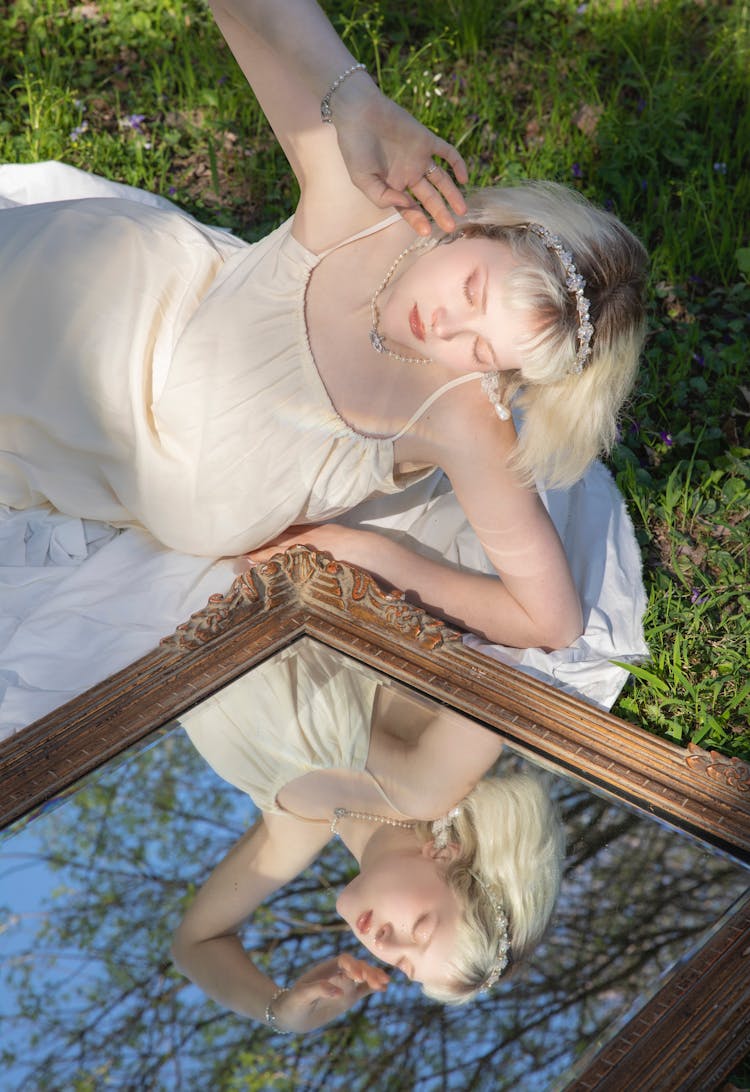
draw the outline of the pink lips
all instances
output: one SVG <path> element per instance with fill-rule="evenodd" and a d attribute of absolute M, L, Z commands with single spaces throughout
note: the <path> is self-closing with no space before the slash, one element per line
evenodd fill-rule
<path fill-rule="evenodd" d="M 414 335 L 418 340 L 423 341 L 425 340 L 425 329 L 419 314 L 417 305 L 415 302 L 409 314 L 409 322 L 411 330 Z"/>
<path fill-rule="evenodd" d="M 356 922 L 356 926 L 357 930 L 360 934 L 365 935 L 369 932 L 372 921 L 372 911 L 368 910 L 359 916 Z"/>

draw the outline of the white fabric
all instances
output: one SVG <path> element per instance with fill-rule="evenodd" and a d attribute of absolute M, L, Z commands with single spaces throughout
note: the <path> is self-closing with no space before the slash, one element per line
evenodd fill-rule
<path fill-rule="evenodd" d="M 234 556 L 264 545 L 292 525 L 333 519 L 372 494 L 394 492 L 423 474 L 398 474 L 392 439 L 355 433 L 336 411 L 317 370 L 308 341 L 305 313 L 306 287 L 320 259 L 292 237 L 290 220 L 253 245 L 201 224 L 175 208 L 154 207 L 122 196 L 73 199 L 22 205 L 0 210 L 0 324 L 3 342 L 0 417 L 0 503 L 19 509 L 49 502 L 61 511 L 122 526 L 141 525 L 170 548 L 207 557 Z"/>
<path fill-rule="evenodd" d="M 288 810 L 278 801 L 278 795 L 286 785 L 309 772 L 330 769 L 366 771 L 373 714 L 378 685 L 376 672 L 354 669 L 338 654 L 314 642 L 304 641 L 281 653 L 218 692 L 179 718 L 192 743 L 219 776 L 249 795 L 260 810 L 280 814 Z M 372 774 L 371 781 L 389 807 L 394 807 Z"/>
<path fill-rule="evenodd" d="M 572 647 L 547 653 L 537 649 L 516 649 L 489 643 L 471 634 L 464 639 L 466 644 L 609 710 L 628 677 L 628 672 L 610 661 L 637 662 L 649 655 L 641 622 L 647 603 L 641 575 L 640 552 L 624 502 L 607 468 L 596 462 L 572 489 L 542 492 L 542 498 L 561 538 L 583 607 L 584 633 Z M 364 503 L 339 521 L 358 526 L 369 526 L 389 534 L 418 551 L 473 571 L 493 573 L 492 567 L 445 477 L 438 472 L 425 482 L 414 485 L 403 494 Z"/>
<path fill-rule="evenodd" d="M 167 549 L 136 527 L 118 533 L 106 524 L 69 518 L 44 507 L 13 511 L 0 507 L 0 738 L 13 732 L 143 655 L 216 592 L 226 591 L 234 574 L 234 563 L 186 555 Z M 643 658 L 647 652 L 640 620 L 645 606 L 638 547 L 622 500 L 606 470 L 597 464 L 573 490 L 548 495 L 547 504 L 565 545 L 583 602 L 586 632 L 573 648 L 547 655 L 537 650 L 510 650 L 467 637 L 469 644 L 608 708 L 615 699 L 627 674 L 608 661 Z M 490 567 L 443 476 L 438 473 L 399 494 L 369 500 L 345 517 L 348 523 L 372 526 L 407 539 L 416 549 L 482 572 Z M 170 207 L 168 201 L 55 164 L 40 164 L 28 168 L 0 167 L 0 189 L 6 204 L 42 202 L 77 197 L 123 197 L 160 208 Z"/>

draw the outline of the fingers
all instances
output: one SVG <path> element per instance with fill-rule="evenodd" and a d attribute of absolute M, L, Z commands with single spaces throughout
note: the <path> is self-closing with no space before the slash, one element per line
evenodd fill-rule
<path fill-rule="evenodd" d="M 410 187 L 413 194 L 444 230 L 452 230 L 455 225 L 446 208 L 444 202 L 457 214 L 461 215 L 467 210 L 463 196 L 447 170 L 436 164 L 429 174 L 423 175 L 415 184 Z"/>
<path fill-rule="evenodd" d="M 460 154 L 453 146 L 439 138 L 436 138 L 438 146 L 432 154 L 436 157 L 447 160 L 451 167 L 453 173 L 460 184 L 465 185 L 468 180 L 468 171 L 465 162 Z"/>
<path fill-rule="evenodd" d="M 411 207 L 401 210 L 401 214 L 414 230 L 423 235 L 428 235 L 430 228 L 428 214 L 443 231 L 450 232 L 454 230 L 456 225 L 450 209 L 459 215 L 467 211 L 463 197 L 448 172 L 439 165 L 435 165 L 428 176 L 424 175 L 409 187 L 419 205 L 413 202 Z"/>
<path fill-rule="evenodd" d="M 388 974 L 381 968 L 372 965 L 345 953 L 338 957 L 339 968 L 354 982 L 363 985 L 372 990 L 382 990 L 386 988 L 390 981 Z"/>

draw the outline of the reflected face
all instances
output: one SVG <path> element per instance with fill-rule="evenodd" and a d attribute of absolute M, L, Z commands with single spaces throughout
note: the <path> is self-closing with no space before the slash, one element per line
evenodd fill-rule
<path fill-rule="evenodd" d="M 411 979 L 428 986 L 442 984 L 447 980 L 446 970 L 454 953 L 458 926 L 463 916 L 460 904 L 444 878 L 444 862 L 432 857 L 432 843 L 421 847 L 388 852 L 365 865 L 359 875 L 344 888 L 337 900 L 337 910 L 359 940 L 373 955 L 399 969 Z"/>
<path fill-rule="evenodd" d="M 532 321 L 529 313 L 512 310 L 508 302 L 507 278 L 519 264 L 508 247 L 500 242 L 480 237 L 458 240 L 447 245 L 439 245 L 416 259 L 383 293 L 378 303 L 381 331 L 391 347 L 411 356 L 422 355 L 457 372 L 506 370 L 521 367 L 518 341 L 532 332 Z"/>

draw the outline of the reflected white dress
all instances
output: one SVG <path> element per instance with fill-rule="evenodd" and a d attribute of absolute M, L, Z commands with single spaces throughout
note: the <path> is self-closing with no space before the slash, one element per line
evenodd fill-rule
<path fill-rule="evenodd" d="M 349 663 L 341 654 L 310 641 L 302 641 L 262 664 L 179 718 L 196 749 L 220 777 L 249 795 L 257 807 L 266 812 L 292 814 L 301 819 L 309 818 L 286 809 L 277 798 L 283 788 L 303 775 L 320 770 L 344 770 L 365 773 L 387 807 L 398 810 L 367 766 L 374 707 L 380 679 L 365 667 Z"/>

